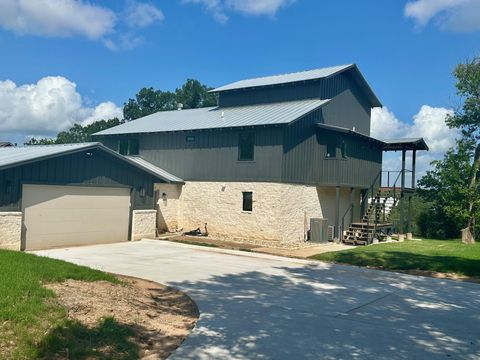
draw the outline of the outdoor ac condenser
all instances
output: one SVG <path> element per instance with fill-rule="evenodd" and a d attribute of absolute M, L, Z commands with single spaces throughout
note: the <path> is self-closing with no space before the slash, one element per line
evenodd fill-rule
<path fill-rule="evenodd" d="M 328 221 L 327 219 L 317 218 L 311 218 L 310 221 L 310 240 L 313 242 L 324 243 L 328 242 Z"/>

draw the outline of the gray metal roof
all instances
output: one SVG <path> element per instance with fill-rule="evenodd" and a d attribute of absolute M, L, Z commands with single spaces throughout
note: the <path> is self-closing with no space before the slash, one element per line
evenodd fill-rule
<path fill-rule="evenodd" d="M 343 133 L 349 134 L 355 136 L 360 137 L 366 140 L 374 142 L 380 145 L 384 145 L 386 144 L 382 141 L 377 139 L 366 135 L 347 128 L 331 125 L 320 123 L 316 123 L 317 128 L 327 130 Z"/>
<path fill-rule="evenodd" d="M 0 170 L 5 168 L 19 165 L 52 157 L 62 154 L 62 155 L 83 150 L 87 150 L 100 144 L 98 143 L 77 143 L 79 144 L 45 145 L 37 145 L 18 147 L 6 147 L 0 148 Z"/>
<path fill-rule="evenodd" d="M 99 132 L 93 135 L 112 135 L 140 133 L 180 131 L 210 129 L 266 125 L 287 124 L 311 112 L 328 103 L 331 100 L 310 99 L 296 101 L 222 108 L 215 107 L 186 110 L 165 111 L 152 114 Z"/>
<path fill-rule="evenodd" d="M 148 169 L 152 172 L 156 173 L 160 177 L 166 179 L 168 179 L 169 182 L 174 183 L 181 183 L 185 182 L 181 179 L 156 166 L 140 157 L 141 156 L 127 156 L 127 158 L 142 167 Z"/>
<path fill-rule="evenodd" d="M 428 146 L 423 138 L 406 138 L 402 139 L 391 139 L 383 140 L 386 144 L 384 147 L 384 151 L 396 151 L 405 149 L 406 150 L 429 150 Z"/>
<path fill-rule="evenodd" d="M 325 78 L 354 67 L 354 64 L 348 64 L 346 65 L 334 66 L 299 72 L 290 73 L 278 75 L 248 79 L 235 82 L 214 89 L 210 92 L 220 92 L 230 90 L 245 88 L 274 85 L 302 81 Z"/>
<path fill-rule="evenodd" d="M 8 147 L 0 148 L 0 170 L 22 165 L 46 159 L 92 149 L 99 149 L 104 151 L 123 161 L 152 175 L 167 182 L 177 183 L 178 182 L 183 183 L 183 180 L 153 165 L 142 159 L 141 160 L 135 159 L 121 155 L 97 142 L 92 142 L 88 143 L 67 144 L 53 145 L 37 145 L 18 147 Z"/>

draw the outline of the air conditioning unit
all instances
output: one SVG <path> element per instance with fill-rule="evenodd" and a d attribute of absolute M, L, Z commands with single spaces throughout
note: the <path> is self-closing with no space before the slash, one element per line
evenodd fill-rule
<path fill-rule="evenodd" d="M 322 243 L 326 243 L 329 241 L 328 238 L 328 221 L 327 219 L 317 218 L 311 218 L 310 221 L 310 240 L 313 242 Z"/>

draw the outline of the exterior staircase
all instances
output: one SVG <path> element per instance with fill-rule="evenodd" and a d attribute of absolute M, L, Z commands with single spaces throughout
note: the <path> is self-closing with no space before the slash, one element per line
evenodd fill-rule
<path fill-rule="evenodd" d="M 398 204 L 401 198 L 401 192 L 400 188 L 392 187 L 379 187 L 374 196 L 364 198 L 362 202 L 366 202 L 368 206 L 359 222 L 352 222 L 347 230 L 343 232 L 343 243 L 353 245 L 367 245 L 372 243 L 373 239 L 382 239 L 392 232 L 393 223 L 389 221 L 390 213 Z"/>

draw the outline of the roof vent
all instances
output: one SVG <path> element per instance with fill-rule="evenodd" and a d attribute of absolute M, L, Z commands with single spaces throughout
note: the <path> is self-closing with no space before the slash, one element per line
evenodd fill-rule
<path fill-rule="evenodd" d="M 352 130 L 355 132 L 356 130 L 355 126 L 354 125 Z"/>
<path fill-rule="evenodd" d="M 184 105 L 182 103 L 178 103 L 177 106 L 177 110 L 182 110 Z"/>
<path fill-rule="evenodd" d="M 225 115 L 224 111 L 222 111 L 221 114 L 221 118 L 223 119 Z"/>

